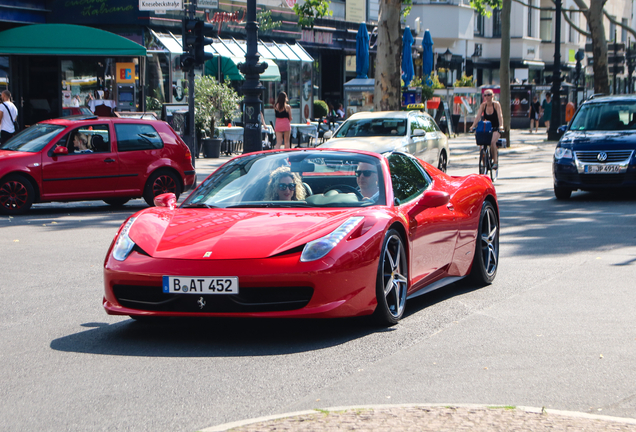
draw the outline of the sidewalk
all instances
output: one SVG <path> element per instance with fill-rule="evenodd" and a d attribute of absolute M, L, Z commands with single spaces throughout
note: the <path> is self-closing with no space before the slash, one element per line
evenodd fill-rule
<path fill-rule="evenodd" d="M 531 133 L 527 130 L 511 130 L 511 143 L 510 147 L 499 150 L 503 154 L 514 152 L 519 152 L 530 151 L 534 146 L 543 144 L 556 145 L 556 141 L 548 141 L 545 128 L 540 128 L 538 133 Z M 478 158 L 479 153 L 479 149 L 475 142 L 474 134 L 459 134 L 455 137 L 449 138 L 450 156 L 449 163 Z M 204 180 L 211 173 L 232 157 L 223 155 L 218 158 L 205 158 L 201 157 L 195 160 L 195 168 L 197 172 L 197 184 Z"/>
<path fill-rule="evenodd" d="M 308 431 L 315 432 L 358 431 L 382 432 L 389 431 L 425 432 L 460 431 L 482 432 L 499 431 L 533 431 L 636 431 L 636 419 L 620 418 L 539 408 L 474 405 L 451 405 L 410 404 L 406 405 L 388 405 L 332 408 L 311 410 L 230 423 L 204 429 L 200 432 L 217 432 L 224 431 L 241 432 Z"/>

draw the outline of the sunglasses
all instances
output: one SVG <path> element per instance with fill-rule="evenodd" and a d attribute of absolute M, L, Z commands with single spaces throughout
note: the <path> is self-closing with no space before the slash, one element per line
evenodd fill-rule
<path fill-rule="evenodd" d="M 494 95 L 492 94 L 484 94 L 484 96 L 491 97 Z"/>
<path fill-rule="evenodd" d="M 278 189 L 282 191 L 284 191 L 287 189 L 291 190 L 289 191 L 294 191 L 296 187 L 296 184 L 292 183 L 288 184 L 284 183 L 279 183 L 278 185 Z"/>
<path fill-rule="evenodd" d="M 370 177 L 372 174 L 376 174 L 378 172 L 374 170 L 357 170 L 355 173 L 357 177 L 361 177 L 359 176 L 363 175 L 366 177 Z"/>

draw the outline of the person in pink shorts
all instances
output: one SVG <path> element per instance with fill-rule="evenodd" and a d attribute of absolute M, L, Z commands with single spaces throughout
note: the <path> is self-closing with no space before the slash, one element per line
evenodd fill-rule
<path fill-rule="evenodd" d="M 276 121 L 275 125 L 276 141 L 278 145 L 283 144 L 282 148 L 291 148 L 290 138 L 291 134 L 291 127 L 292 115 L 291 108 L 288 102 L 287 96 L 285 92 L 280 92 L 278 96 L 277 101 L 274 107 Z"/>

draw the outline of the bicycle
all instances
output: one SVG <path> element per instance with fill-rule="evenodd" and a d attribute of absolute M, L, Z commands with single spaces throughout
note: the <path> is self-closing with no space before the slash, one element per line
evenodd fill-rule
<path fill-rule="evenodd" d="M 475 134 L 476 143 L 480 146 L 479 161 L 479 174 L 485 175 L 489 175 L 492 181 L 496 181 L 498 174 L 498 165 L 496 169 L 493 170 L 494 164 L 490 150 L 491 143 L 490 145 L 491 139 L 486 140 L 484 139 L 481 143 L 477 139 L 477 134 Z M 475 131 L 472 127 L 471 130 L 474 134 Z M 499 145 L 500 138 L 497 144 Z"/>

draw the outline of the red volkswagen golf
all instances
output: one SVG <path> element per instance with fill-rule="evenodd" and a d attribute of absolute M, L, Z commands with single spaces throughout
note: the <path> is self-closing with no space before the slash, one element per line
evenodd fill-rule
<path fill-rule="evenodd" d="M 27 211 L 33 203 L 57 201 L 102 200 L 113 206 L 119 206 L 134 198 L 142 197 L 151 206 L 156 195 L 170 192 L 178 196 L 195 185 L 195 172 L 188 147 L 167 123 L 160 121 L 87 116 L 83 117 L 53 119 L 41 122 L 24 130 L 0 147 L 0 214 L 19 214 Z"/>

